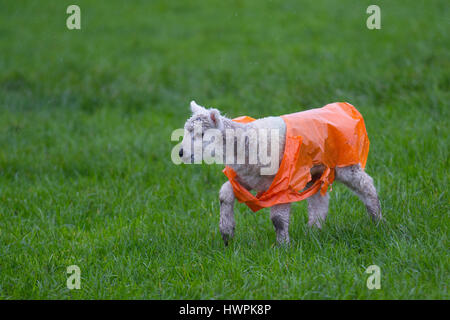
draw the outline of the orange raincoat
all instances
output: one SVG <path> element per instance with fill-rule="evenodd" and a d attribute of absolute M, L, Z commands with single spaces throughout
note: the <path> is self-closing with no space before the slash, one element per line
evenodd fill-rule
<path fill-rule="evenodd" d="M 235 195 L 239 202 L 245 203 L 251 210 L 255 212 L 265 207 L 270 207 L 277 204 L 288 203 L 303 200 L 315 194 L 320 190 L 322 195 L 326 193 L 329 185 L 334 181 L 334 171 L 336 167 L 340 167 L 358 164 L 365 169 L 369 148 L 369 141 L 362 116 L 351 104 L 342 102 L 328 104 L 324 107 L 281 116 L 286 125 L 286 137 L 284 154 L 278 171 L 269 189 L 254 196 L 238 182 L 236 172 L 227 165 L 223 171 L 230 181 Z M 307 189 L 303 190 L 312 179 L 310 172 L 311 168 L 316 165 L 322 165 L 326 167 L 320 178 L 314 182 L 312 186 Z M 232 120 L 237 122 L 246 123 L 254 121 L 251 117 L 244 116 Z"/>

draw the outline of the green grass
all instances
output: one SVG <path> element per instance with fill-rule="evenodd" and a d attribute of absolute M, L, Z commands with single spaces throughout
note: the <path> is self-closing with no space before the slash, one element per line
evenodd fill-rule
<path fill-rule="evenodd" d="M 449 7 L 447 1 L 376 1 L 382 12 L 382 30 L 373 31 L 366 29 L 366 8 L 373 1 L 132 1 L 81 1 L 82 31 L 70 31 L 65 27 L 66 7 L 75 1 L 6 1 L 0 5 L 0 299 L 135 299 L 233 299 L 237 298 L 272 299 L 448 299 L 449 269 L 449 130 L 450 70 Z M 175 166 L 170 160 L 172 130 L 182 127 L 189 114 L 188 102 L 193 99 L 204 105 L 218 107 L 231 117 L 245 114 L 256 117 L 283 114 L 318 107 L 334 101 L 349 101 L 364 115 L 371 143 L 367 169 L 376 181 L 386 222 L 376 228 L 368 218 L 363 205 L 349 191 L 336 183 L 331 194 L 330 214 L 323 231 L 309 230 L 305 203 L 294 204 L 290 230 L 292 244 L 290 248 L 275 247 L 275 234 L 266 209 L 254 214 L 242 204 L 236 205 L 236 237 L 225 249 L 218 228 L 219 214 L 218 191 L 225 179 L 220 166 Z M 66 267 L 74 263 L 82 269 L 81 290 L 66 289 Z M 381 290 L 367 290 L 365 270 L 372 263 L 381 266 Z"/>

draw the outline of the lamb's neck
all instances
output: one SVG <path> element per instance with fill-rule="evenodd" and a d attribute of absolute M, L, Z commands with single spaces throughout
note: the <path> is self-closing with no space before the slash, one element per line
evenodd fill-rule
<path fill-rule="evenodd" d="M 242 171 L 243 168 L 248 169 L 248 140 L 243 137 L 246 133 L 246 132 L 250 127 L 250 125 L 245 123 L 240 123 L 230 120 L 232 119 L 223 118 L 223 122 L 225 130 L 224 131 L 223 149 L 224 151 L 224 164 L 225 164 L 231 167 L 236 171 Z M 245 160 L 245 164 L 238 164 L 237 157 L 237 149 L 238 141 L 245 141 L 245 153 L 246 151 Z M 226 139 L 227 133 L 226 135 L 227 130 L 233 132 L 233 139 Z M 233 150 L 232 154 L 228 155 L 227 150 Z M 246 140 L 240 140 L 244 138 Z M 231 142 L 232 146 L 229 145 Z"/>
<path fill-rule="evenodd" d="M 248 126 L 248 125 L 244 123 L 240 123 L 232 120 L 225 117 L 221 117 L 225 129 L 232 129 L 234 130 L 239 128 L 245 130 Z"/>

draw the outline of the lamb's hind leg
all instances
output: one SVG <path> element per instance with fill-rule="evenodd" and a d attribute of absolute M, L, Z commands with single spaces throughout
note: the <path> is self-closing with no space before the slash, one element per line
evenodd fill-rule
<path fill-rule="evenodd" d="M 289 227 L 290 213 L 291 203 L 281 204 L 275 205 L 270 208 L 270 217 L 275 228 L 277 240 L 277 244 L 289 244 Z"/>
<path fill-rule="evenodd" d="M 346 167 L 336 168 L 336 180 L 343 182 L 346 186 L 350 188 L 361 200 L 365 205 L 369 214 L 374 221 L 378 221 L 382 219 L 381 208 L 376 189 L 373 183 L 373 179 L 358 165 L 353 165 Z"/>
<path fill-rule="evenodd" d="M 307 199 L 308 203 L 308 218 L 309 216 L 308 225 L 311 226 L 315 226 L 321 229 L 323 223 L 324 223 L 327 216 L 329 203 L 329 195 L 327 192 L 324 196 L 320 195 L 320 191 Z"/>
<path fill-rule="evenodd" d="M 231 184 L 228 180 L 227 182 L 223 184 L 220 190 L 219 196 L 220 202 L 220 221 L 219 228 L 225 245 L 228 245 L 228 241 L 234 236 L 235 223 L 234 214 L 234 208 L 235 196 Z"/>

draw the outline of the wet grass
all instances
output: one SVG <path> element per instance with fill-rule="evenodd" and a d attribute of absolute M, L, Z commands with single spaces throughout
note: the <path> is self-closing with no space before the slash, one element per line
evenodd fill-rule
<path fill-rule="evenodd" d="M 82 31 L 68 31 L 65 25 L 67 1 L 6 1 L 0 9 L 0 298 L 5 299 L 124 299 L 225 299 L 246 298 L 285 299 L 448 299 L 449 260 L 448 231 L 449 222 L 448 169 L 449 69 L 448 4 L 444 1 L 381 1 L 382 29 L 374 32 L 365 28 L 367 1 L 262 2 L 258 1 L 176 1 L 172 2 L 78 1 L 82 14 Z M 172 130 L 182 127 L 189 114 L 188 102 L 193 99 L 204 105 L 217 107 L 232 117 L 245 114 L 255 117 L 288 113 L 321 106 L 334 101 L 349 101 L 364 115 L 371 143 L 367 169 L 376 181 L 386 222 L 376 228 L 367 217 L 364 207 L 349 191 L 336 183 L 332 191 L 329 217 L 323 231 L 308 230 L 305 203 L 294 204 L 291 226 L 291 248 L 276 248 L 274 231 L 266 209 L 255 214 L 243 205 L 236 205 L 236 237 L 225 249 L 218 228 L 219 214 L 218 191 L 225 179 L 220 166 L 175 166 L 170 159 Z M 365 269 L 373 263 L 381 267 L 381 290 L 367 290 Z M 66 289 L 66 267 L 73 264 L 81 267 L 81 290 Z"/>

